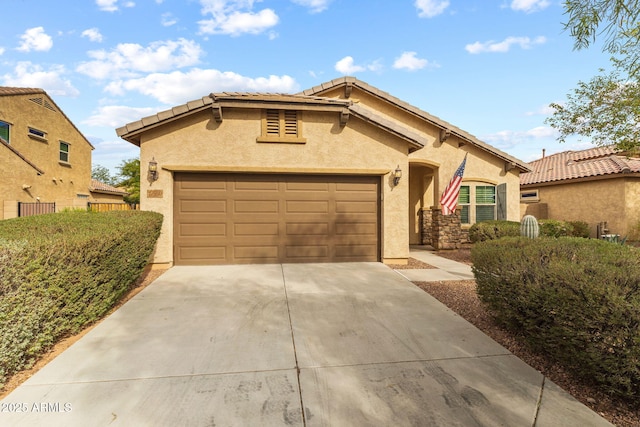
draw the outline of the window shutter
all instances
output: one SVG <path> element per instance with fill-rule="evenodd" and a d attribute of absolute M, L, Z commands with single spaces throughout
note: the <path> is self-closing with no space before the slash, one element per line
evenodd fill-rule
<path fill-rule="evenodd" d="M 280 137 L 280 127 L 279 114 L 279 110 L 266 110 L 266 135 L 271 136 Z"/>
<path fill-rule="evenodd" d="M 507 220 L 507 192 L 506 183 L 502 183 L 497 186 L 497 220 Z"/>
<path fill-rule="evenodd" d="M 284 110 L 284 135 L 281 136 L 290 137 L 298 137 L 298 127 L 297 112 L 294 110 Z"/>

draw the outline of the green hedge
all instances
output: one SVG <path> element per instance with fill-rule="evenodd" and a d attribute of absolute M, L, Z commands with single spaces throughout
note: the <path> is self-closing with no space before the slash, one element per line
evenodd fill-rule
<path fill-rule="evenodd" d="M 515 221 L 493 220 L 485 221 L 473 224 L 469 230 L 469 240 L 473 243 L 489 240 L 493 240 L 510 236 L 520 236 L 520 223 Z"/>
<path fill-rule="evenodd" d="M 13 373 L 31 366 L 38 356 L 64 337 L 78 332 L 107 313 L 135 283 L 148 263 L 160 231 L 162 216 L 158 213 L 134 211 L 104 212 L 103 213 L 67 212 L 0 221 L 0 385 Z"/>
<path fill-rule="evenodd" d="M 536 351 L 550 355 L 561 364 L 582 378 L 593 381 L 610 394 L 637 401 L 640 394 L 640 250 L 595 239 L 569 238 L 542 238 L 536 239 L 506 238 L 476 244 L 472 250 L 473 271 L 476 278 L 479 297 L 503 325 L 523 335 L 528 344 Z"/>
<path fill-rule="evenodd" d="M 520 223 L 515 221 L 495 220 L 490 220 L 477 223 L 472 225 L 469 230 L 469 240 L 473 243 L 498 239 L 504 237 L 513 237 L 520 236 Z M 566 237 L 568 236 L 589 238 L 589 227 L 587 223 L 580 221 L 570 221 L 550 220 L 546 219 L 538 221 L 540 229 L 540 236 L 553 237 Z"/>

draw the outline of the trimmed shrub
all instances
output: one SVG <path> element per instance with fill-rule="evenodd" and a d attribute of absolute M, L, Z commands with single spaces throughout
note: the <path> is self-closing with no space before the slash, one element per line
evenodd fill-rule
<path fill-rule="evenodd" d="M 572 231 L 571 236 L 575 237 L 588 238 L 590 237 L 590 233 L 589 224 L 583 221 L 566 221 L 572 227 Z"/>
<path fill-rule="evenodd" d="M 490 221 L 484 221 L 472 225 L 469 230 L 469 240 L 473 243 L 497 239 L 509 236 L 520 236 L 520 222 L 497 220 L 492 220 Z"/>
<path fill-rule="evenodd" d="M 67 212 L 0 221 L 0 385 L 13 373 L 31 366 L 38 356 L 64 337 L 78 332 L 107 313 L 135 283 L 148 263 L 160 231 L 162 216 L 154 212 L 118 211 L 105 213 Z"/>
<path fill-rule="evenodd" d="M 578 376 L 595 383 L 605 392 L 637 402 L 640 397 L 640 252 L 637 248 L 618 245 L 595 239 L 569 238 L 541 238 L 533 240 L 524 238 L 508 238 L 475 244 L 472 250 L 473 271 L 477 282 L 478 295 L 501 324 L 522 335 L 534 351 L 547 354 Z"/>
<path fill-rule="evenodd" d="M 573 236 L 573 226 L 569 223 L 564 221 L 558 220 L 545 219 L 539 221 L 540 232 L 540 236 L 553 237 L 557 238 L 560 237 Z"/>

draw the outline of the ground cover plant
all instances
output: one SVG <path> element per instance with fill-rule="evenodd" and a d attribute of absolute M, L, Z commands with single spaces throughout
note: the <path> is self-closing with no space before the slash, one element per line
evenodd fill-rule
<path fill-rule="evenodd" d="M 474 244 L 471 254 L 478 295 L 499 322 L 507 328 L 522 335 L 530 347 L 540 353 L 548 355 L 577 376 L 594 383 L 606 393 L 636 403 L 640 400 L 640 251 L 636 248 L 594 239 L 570 238 L 506 238 Z"/>
<path fill-rule="evenodd" d="M 102 212 L 66 212 L 0 221 L 0 387 L 11 374 L 28 367 L 44 352 L 62 338 L 78 332 L 88 325 L 100 319 L 130 289 L 147 265 L 160 232 L 162 216 L 156 213 L 135 211 Z"/>

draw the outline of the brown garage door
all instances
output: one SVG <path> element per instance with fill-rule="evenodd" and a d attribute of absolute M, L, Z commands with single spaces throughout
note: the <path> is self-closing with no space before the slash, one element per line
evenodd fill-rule
<path fill-rule="evenodd" d="M 223 174 L 201 173 L 176 173 L 174 195 L 174 263 L 180 265 L 263 263 L 379 261 L 379 191 L 380 178 L 373 176 L 322 176 Z"/>

